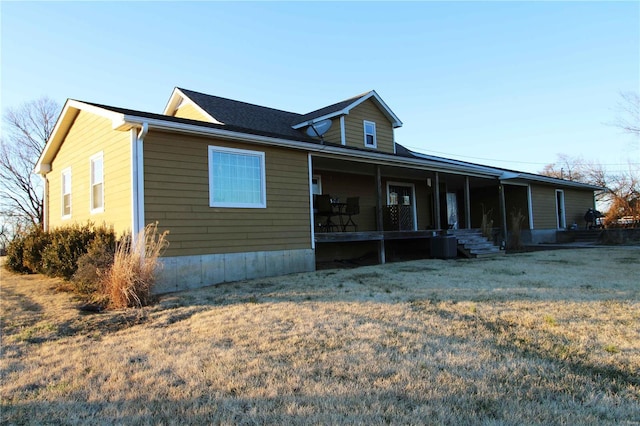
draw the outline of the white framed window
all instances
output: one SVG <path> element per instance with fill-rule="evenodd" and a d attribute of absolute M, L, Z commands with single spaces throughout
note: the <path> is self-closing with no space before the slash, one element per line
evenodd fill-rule
<path fill-rule="evenodd" d="M 376 130 L 376 126 L 375 122 L 365 121 L 364 122 L 364 143 L 365 147 L 377 148 Z"/>
<path fill-rule="evenodd" d="M 264 152 L 213 146 L 209 146 L 209 195 L 211 207 L 260 208 L 266 208 L 266 191 L 265 158 Z"/>
<path fill-rule="evenodd" d="M 312 194 L 316 195 L 318 194 L 322 194 L 322 184 L 321 175 L 314 174 L 312 177 Z"/>
<path fill-rule="evenodd" d="M 104 174 L 103 153 L 101 152 L 96 154 L 90 158 L 90 209 L 91 213 L 98 213 L 104 211 Z"/>
<path fill-rule="evenodd" d="M 71 217 L 71 168 L 65 168 L 61 173 L 61 210 L 62 214 L 61 215 L 62 219 L 67 219 Z"/>

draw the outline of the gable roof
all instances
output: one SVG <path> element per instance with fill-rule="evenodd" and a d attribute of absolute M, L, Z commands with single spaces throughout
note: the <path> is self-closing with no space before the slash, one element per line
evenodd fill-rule
<path fill-rule="evenodd" d="M 300 117 L 300 121 L 292 126 L 296 129 L 308 126 L 319 121 L 349 114 L 352 109 L 364 102 L 370 99 L 374 101 L 383 113 L 389 120 L 395 128 L 401 127 L 402 123 L 399 119 L 374 90 L 368 92 L 306 114 Z"/>
<path fill-rule="evenodd" d="M 351 110 L 367 100 L 372 99 L 395 128 L 402 126 L 402 123 L 374 90 L 367 92 L 337 103 L 324 107 L 306 114 L 301 114 L 262 106 L 206 94 L 182 88 L 175 87 L 164 111 L 165 115 L 173 115 L 184 102 L 192 105 L 213 123 L 221 124 L 277 134 L 290 137 L 298 137 L 303 134 L 302 128 L 322 120 L 348 114 Z"/>
<path fill-rule="evenodd" d="M 301 115 L 231 100 L 203 95 L 215 105 L 236 105 L 240 111 L 228 115 L 229 120 L 224 124 L 214 121 L 209 122 L 115 107 L 69 99 L 65 104 L 52 133 L 36 165 L 36 173 L 48 173 L 50 166 L 74 121 L 80 111 L 86 111 L 111 120 L 113 129 L 124 131 L 146 125 L 157 129 L 204 135 L 214 135 L 226 138 L 286 146 L 291 148 L 322 152 L 329 154 L 345 155 L 369 160 L 390 162 L 396 165 L 404 164 L 411 167 L 425 167 L 452 173 L 470 173 L 480 176 L 497 178 L 502 181 L 521 182 L 537 182 L 584 189 L 599 190 L 604 189 L 597 186 L 539 175 L 477 164 L 419 153 L 396 143 L 396 154 L 382 153 L 360 148 L 324 143 L 288 126 L 290 133 L 284 134 L 280 131 L 270 131 L 245 126 L 254 122 L 246 120 L 242 112 L 254 111 L 264 119 L 272 118 L 277 123 L 283 123 L 289 117 L 302 117 Z M 305 116 L 322 117 L 322 113 L 329 114 L 351 108 L 360 100 L 371 98 L 365 94 L 316 111 Z M 186 91 L 197 99 L 198 92 Z M 264 126 L 273 129 L 277 126 Z"/>
<path fill-rule="evenodd" d="M 171 116 L 182 102 L 190 102 L 212 119 L 214 123 L 271 133 L 280 134 L 284 136 L 299 137 L 301 132 L 293 129 L 292 125 L 299 120 L 300 114 L 257 105 L 202 93 L 181 88 L 175 88 L 164 113 Z"/>

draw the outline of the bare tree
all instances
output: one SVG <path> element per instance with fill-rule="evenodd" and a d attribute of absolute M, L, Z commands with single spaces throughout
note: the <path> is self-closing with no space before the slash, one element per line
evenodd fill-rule
<path fill-rule="evenodd" d="M 35 165 L 55 125 L 61 107 L 47 96 L 24 104 L 18 108 L 7 110 L 3 117 L 2 137 L 0 141 L 0 214 L 3 224 L 9 223 L 15 225 L 26 224 L 41 225 L 43 217 L 42 192 L 42 179 L 34 173 Z"/>
<path fill-rule="evenodd" d="M 545 165 L 540 174 L 552 177 L 571 181 L 584 182 L 585 180 L 584 171 L 586 163 L 582 157 L 572 157 L 566 154 L 557 154 L 557 158 L 556 162 Z"/>
<path fill-rule="evenodd" d="M 624 216 L 631 216 L 640 220 L 640 170 L 636 164 L 630 162 L 626 171 L 615 173 L 609 173 L 599 162 L 589 162 L 580 157 L 572 157 L 565 154 L 559 154 L 557 162 L 546 165 L 543 170 L 538 173 L 542 175 L 585 183 L 602 187 L 604 190 L 596 192 L 596 200 L 608 207 L 607 222 L 613 222 Z"/>
<path fill-rule="evenodd" d="M 619 93 L 621 98 L 618 103 L 617 108 L 618 115 L 614 125 L 620 128 L 626 132 L 640 137 L 640 94 L 632 91 L 628 91 Z"/>

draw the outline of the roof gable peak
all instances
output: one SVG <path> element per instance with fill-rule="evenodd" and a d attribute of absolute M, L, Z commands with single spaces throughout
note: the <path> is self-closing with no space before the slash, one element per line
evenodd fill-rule
<path fill-rule="evenodd" d="M 361 94 L 329 106 L 317 110 L 309 113 L 302 116 L 300 121 L 292 126 L 295 129 L 299 129 L 325 119 L 330 119 L 339 116 L 349 114 L 351 110 L 366 101 L 372 99 L 386 116 L 392 124 L 394 128 L 401 127 L 402 123 L 398 117 L 393 112 L 382 99 L 375 90 L 372 90 Z"/>

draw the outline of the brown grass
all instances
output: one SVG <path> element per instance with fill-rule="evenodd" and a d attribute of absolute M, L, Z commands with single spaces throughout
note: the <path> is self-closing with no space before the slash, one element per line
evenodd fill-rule
<path fill-rule="evenodd" d="M 39 424 L 53 422 L 71 424 L 284 424 L 638 424 L 640 420 L 640 301 L 638 249 L 597 248 L 516 254 L 485 260 L 424 260 L 345 270 L 330 270 L 236 283 L 164 296 L 156 306 L 84 316 L 75 310 L 69 294 L 53 292 L 54 280 L 2 273 L 1 421 L 6 424 Z"/>
<path fill-rule="evenodd" d="M 157 223 L 148 225 L 140 232 L 133 241 L 125 240 L 117 245 L 112 266 L 102 277 L 103 292 L 108 296 L 110 307 L 115 308 L 138 307 L 146 306 L 150 302 L 152 288 L 155 281 L 155 273 L 159 263 L 158 258 L 168 245 L 166 238 L 168 231 L 159 234 Z"/>

